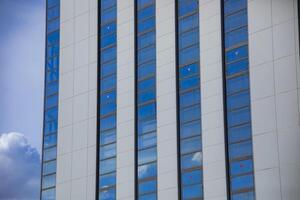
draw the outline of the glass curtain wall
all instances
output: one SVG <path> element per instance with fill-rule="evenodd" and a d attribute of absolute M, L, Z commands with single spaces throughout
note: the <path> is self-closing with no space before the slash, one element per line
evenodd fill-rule
<path fill-rule="evenodd" d="M 55 200 L 56 169 L 56 161 L 57 139 L 58 106 L 58 98 L 59 62 L 59 32 L 60 0 L 48 0 L 46 4 L 47 13 L 46 20 L 46 53 L 45 80 L 45 84 L 44 115 L 43 146 L 42 169 L 41 197 L 42 200 Z"/>
<path fill-rule="evenodd" d="M 136 150 L 136 160 L 137 180 L 136 187 L 137 199 L 142 200 L 153 200 L 157 199 L 157 159 L 156 126 L 156 44 L 155 37 L 156 39 L 155 20 L 155 0 L 135 0 L 135 13 L 136 17 L 135 21 L 136 31 L 136 51 L 136 107 Z"/>
<path fill-rule="evenodd" d="M 117 4 L 116 0 L 99 0 L 99 25 L 98 36 L 99 40 L 98 51 L 98 122 L 98 172 L 97 188 L 98 186 L 97 197 L 100 200 L 112 200 L 116 199 L 116 68 L 116 60 L 117 50 L 116 52 L 117 44 L 116 42 L 117 32 L 116 28 L 117 24 Z"/>
<path fill-rule="evenodd" d="M 251 200 L 255 199 L 254 190 L 254 176 L 253 163 L 252 140 L 251 121 L 250 98 L 249 73 L 248 48 L 248 32 L 247 9 L 247 0 L 222 0 L 223 16 L 223 50 L 225 70 L 224 70 L 226 106 L 225 110 L 227 121 L 226 128 L 227 126 L 227 143 L 228 173 L 230 184 L 230 198 L 234 200 Z"/>
<path fill-rule="evenodd" d="M 176 20 L 177 56 L 177 83 L 179 130 L 178 142 L 179 144 L 179 165 L 180 195 L 183 200 L 193 199 L 198 200 L 203 199 L 202 145 L 201 126 L 200 86 L 200 65 L 199 42 L 199 11 L 198 0 L 176 0 Z"/>

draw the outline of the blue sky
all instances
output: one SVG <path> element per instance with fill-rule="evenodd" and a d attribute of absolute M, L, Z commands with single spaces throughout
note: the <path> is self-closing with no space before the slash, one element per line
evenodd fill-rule
<path fill-rule="evenodd" d="M 0 0 L 0 181 L 0 199 L 38 199 L 40 179 L 40 154 L 42 134 L 43 112 L 44 62 L 45 7 L 45 0 Z"/>
<path fill-rule="evenodd" d="M 44 8 L 45 0 L 0 0 L 0 80 L 0 90 L 1 94 L 0 101 L 0 133 L 17 132 L 24 134 L 31 144 L 40 150 L 41 146 L 42 117 L 43 101 L 44 46 L 45 9 Z"/>

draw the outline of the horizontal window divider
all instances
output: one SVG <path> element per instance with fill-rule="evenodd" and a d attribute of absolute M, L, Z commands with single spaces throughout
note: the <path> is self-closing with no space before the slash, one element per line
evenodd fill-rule
<path fill-rule="evenodd" d="M 181 186 L 185 187 L 189 187 L 197 185 L 199 185 L 200 184 L 203 188 L 203 184 L 200 182 L 196 182 L 198 183 L 189 184 L 189 183 L 184 185 L 184 184 Z M 193 200 L 194 200 L 194 199 L 193 198 Z"/>
<path fill-rule="evenodd" d="M 43 161 L 43 164 L 49 163 L 50 162 L 58 160 L 56 158 L 56 156 L 54 159 L 48 160 Z"/>
<path fill-rule="evenodd" d="M 229 160 L 230 163 L 241 161 L 246 160 L 253 159 L 253 156 L 251 155 L 247 156 L 244 156 L 232 159 Z"/>
<path fill-rule="evenodd" d="M 188 80 L 187 79 L 195 77 L 200 80 L 199 73 L 193 73 L 195 74 L 191 74 L 191 75 L 179 78 L 179 82 L 184 80 Z"/>
<path fill-rule="evenodd" d="M 238 90 L 233 92 L 229 93 L 226 94 L 228 98 L 229 97 L 230 99 L 230 97 L 238 94 L 241 93 L 248 91 L 250 91 L 250 89 L 248 86 L 247 88 Z"/>
<path fill-rule="evenodd" d="M 252 141 L 252 137 L 250 136 L 249 138 L 240 140 L 241 141 L 229 142 L 229 146 L 233 145 L 240 144 L 247 142 L 251 142 Z"/>
<path fill-rule="evenodd" d="M 180 55 L 182 52 L 183 51 L 190 48 L 194 47 L 198 47 L 199 49 L 199 43 L 196 43 L 192 44 L 183 48 L 178 50 L 180 52 L 178 54 Z M 198 58 L 197 57 L 197 59 L 198 59 Z"/>
<path fill-rule="evenodd" d="M 137 33 L 138 37 L 140 37 L 140 36 L 150 32 L 155 32 L 155 26 L 153 26 L 153 28 L 148 29 L 144 31 L 140 32 Z"/>
<path fill-rule="evenodd" d="M 138 183 L 140 184 L 141 183 L 147 182 L 155 180 L 157 180 L 156 175 L 153 176 L 149 177 L 147 177 L 142 179 L 138 179 Z"/>
<path fill-rule="evenodd" d="M 236 178 L 244 176 L 251 175 L 254 173 L 254 170 L 251 170 L 251 171 L 244 173 L 243 173 L 236 175 L 231 175 L 230 178 L 233 179 L 231 178 Z"/>
<path fill-rule="evenodd" d="M 102 193 L 101 192 L 109 191 L 108 190 L 116 188 L 116 184 L 112 184 L 114 185 L 111 185 L 107 187 L 107 186 L 103 188 L 99 188 L 98 191 L 98 192 Z"/>
<path fill-rule="evenodd" d="M 224 13 L 224 18 L 226 21 L 226 18 L 230 16 L 238 13 L 243 11 L 247 10 L 247 7 L 244 7 L 240 8 L 240 9 L 233 12 L 227 13 L 228 14 Z M 226 5 L 226 2 L 225 3 Z"/>
<path fill-rule="evenodd" d="M 102 176 L 110 175 L 111 174 L 116 173 L 116 169 L 113 170 L 102 174 L 99 173 L 99 177 Z M 100 162 L 100 161 L 99 160 L 99 162 Z"/>
<path fill-rule="evenodd" d="M 181 107 L 180 108 L 179 107 L 180 111 L 182 111 L 195 107 L 199 106 L 200 108 L 201 105 L 199 101 L 198 102 L 184 107 L 179 106 Z"/>
<path fill-rule="evenodd" d="M 54 186 L 50 186 L 45 188 L 42 188 L 42 191 L 53 189 L 55 189 L 55 184 Z"/>
<path fill-rule="evenodd" d="M 148 80 L 152 78 L 156 79 L 156 77 L 155 73 L 153 74 L 149 74 L 149 75 L 137 80 L 138 84 L 139 83 L 143 81 Z M 156 83 L 155 82 L 155 84 L 156 84 Z"/>
<path fill-rule="evenodd" d="M 109 21 L 102 23 L 104 22 L 100 22 L 100 29 L 104 26 L 105 26 L 109 24 L 116 24 L 117 22 L 116 18 L 112 18 L 114 19 L 110 19 Z M 101 32 L 101 30 L 98 31 Z"/>
<path fill-rule="evenodd" d="M 49 32 L 48 31 L 48 27 L 46 33 L 46 38 L 48 35 L 60 30 L 60 27 L 57 27 L 58 28 Z"/>
<path fill-rule="evenodd" d="M 117 110 L 113 111 L 104 115 L 100 115 L 99 117 L 101 117 L 99 119 L 101 120 L 105 118 L 107 118 L 111 116 L 116 115 L 116 111 Z M 101 111 L 101 108 L 100 109 Z"/>
<path fill-rule="evenodd" d="M 200 152 L 198 153 L 202 153 L 203 152 L 201 148 L 201 146 L 199 150 L 198 148 L 197 150 L 185 153 L 181 153 L 180 155 L 181 157 L 194 154 Z M 179 141 L 182 142 L 182 140 Z"/>
<path fill-rule="evenodd" d="M 142 134 L 138 134 L 138 138 L 139 137 L 149 134 L 156 133 L 157 132 L 156 128 L 154 131 L 149 131 Z"/>
<path fill-rule="evenodd" d="M 225 32 L 225 36 L 227 34 L 229 34 L 236 31 L 241 30 L 248 27 L 246 26 L 248 25 L 242 25 L 238 27 L 233 28 L 235 29 L 230 29 Z"/>
<path fill-rule="evenodd" d="M 186 18 L 191 16 L 199 14 L 198 13 L 198 7 L 195 11 L 194 9 L 193 11 L 181 16 L 178 16 L 178 21 L 180 21 Z"/>
<path fill-rule="evenodd" d="M 114 144 L 116 144 L 116 141 L 108 143 L 104 144 L 101 145 L 100 143 L 99 146 L 100 148 L 108 146 Z"/>
<path fill-rule="evenodd" d="M 230 48 L 225 48 L 225 54 L 235 49 L 237 49 L 241 47 L 248 46 L 248 41 L 245 41 L 241 42 L 232 46 L 228 47 Z M 228 64 L 227 61 L 226 64 Z M 226 55 L 224 56 L 226 57 Z M 226 62 L 226 58 L 225 59 Z"/>
<path fill-rule="evenodd" d="M 142 7 L 137 7 L 137 12 L 138 12 L 144 9 L 153 5 L 155 5 L 154 1 L 151 2 L 146 4 Z"/>
<path fill-rule="evenodd" d="M 198 64 L 198 67 L 200 67 L 200 65 L 199 60 L 195 60 L 197 61 L 192 61 L 188 63 L 182 64 L 184 65 L 179 65 L 179 69 L 182 68 L 189 66 L 189 65 Z"/>
<path fill-rule="evenodd" d="M 153 99 L 151 100 L 137 104 L 138 110 L 139 108 L 140 107 L 144 106 L 148 104 L 156 103 L 156 99 Z"/>
<path fill-rule="evenodd" d="M 180 169 L 181 173 L 186 173 L 194 171 L 199 170 L 203 171 L 203 166 L 201 165 L 199 166 L 193 167 L 184 169 Z"/>
<path fill-rule="evenodd" d="M 179 37 L 181 37 L 186 34 L 194 31 L 199 31 L 199 27 L 197 26 L 195 27 L 193 27 L 189 29 L 182 32 L 178 33 Z"/>
<path fill-rule="evenodd" d="M 155 43 L 151 43 L 141 48 L 136 49 L 139 51 L 139 52 L 145 49 L 148 49 L 153 48 L 155 51 L 155 46 L 156 48 Z"/>
<path fill-rule="evenodd" d="M 116 43 L 117 41 L 114 42 L 114 43 L 104 47 L 101 47 L 100 51 L 101 51 L 101 52 L 111 48 L 117 47 Z M 100 53 L 100 54 L 101 54 L 102 53 Z"/>
<path fill-rule="evenodd" d="M 189 121 L 184 122 L 180 122 L 180 124 L 181 126 L 187 124 L 198 121 L 200 121 L 201 124 L 201 116 L 200 119 L 193 119 Z"/>
<path fill-rule="evenodd" d="M 103 159 L 99 158 L 99 162 L 101 162 L 115 158 L 116 158 L 116 155 L 113 155 L 113 156 Z M 104 174 L 99 174 L 102 175 Z"/>
<path fill-rule="evenodd" d="M 44 146 L 43 151 L 46 150 L 51 149 L 58 146 L 57 145 L 56 143 L 55 145 L 54 145 L 50 147 L 45 148 Z"/>
<path fill-rule="evenodd" d="M 55 175 L 56 173 L 56 171 L 48 174 L 43 174 L 42 177 L 43 178 L 47 176 Z"/>
<path fill-rule="evenodd" d="M 115 9 L 117 4 L 115 4 L 117 3 L 113 4 L 109 7 L 103 9 L 101 5 L 100 8 L 101 6 L 101 11 L 102 13 L 107 11 L 108 10 L 109 10 L 115 7 Z M 100 1 L 99 3 L 101 3 Z"/>
<path fill-rule="evenodd" d="M 157 148 L 157 144 L 153 144 L 155 145 L 152 145 L 148 147 L 141 148 L 137 148 L 138 151 L 143 151 L 151 149 Z"/>
<path fill-rule="evenodd" d="M 246 75 L 249 75 L 249 71 L 248 70 L 244 70 L 246 71 L 243 71 L 233 74 L 229 76 L 226 76 L 226 80 L 234 79 L 235 78 Z"/>
<path fill-rule="evenodd" d="M 156 194 L 157 190 L 156 186 L 154 191 L 142 193 L 137 196 L 143 196 L 151 194 Z"/>
<path fill-rule="evenodd" d="M 249 192 L 254 191 L 254 187 L 247 187 L 249 188 L 245 188 L 232 192 L 231 191 L 231 195 L 239 194 Z"/>
<path fill-rule="evenodd" d="M 250 103 L 244 106 L 240 107 L 239 107 L 232 109 L 227 109 L 227 111 L 228 113 L 233 112 L 234 112 L 246 109 L 247 108 L 251 109 L 250 108 Z"/>
<path fill-rule="evenodd" d="M 198 85 L 187 89 L 181 90 L 179 87 L 179 94 L 181 95 L 193 90 L 200 89 L 200 84 Z"/>

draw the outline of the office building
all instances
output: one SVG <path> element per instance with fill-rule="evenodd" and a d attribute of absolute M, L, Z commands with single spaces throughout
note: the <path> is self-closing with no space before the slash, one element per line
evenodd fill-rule
<path fill-rule="evenodd" d="M 41 199 L 46 200 L 206 200 L 300 200 L 300 86 L 298 0 L 92 0 L 47 0 L 45 105 Z"/>

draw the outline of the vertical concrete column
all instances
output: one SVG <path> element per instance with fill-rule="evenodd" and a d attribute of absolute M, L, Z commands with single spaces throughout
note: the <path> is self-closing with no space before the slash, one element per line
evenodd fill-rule
<path fill-rule="evenodd" d="M 203 161 L 203 177 L 204 197 L 206 200 L 227 199 L 226 178 L 225 149 L 224 121 L 223 100 L 223 88 L 222 65 L 221 24 L 221 9 L 220 0 L 213 0 L 209 1 L 199 1 L 200 45 L 200 64 L 201 80 L 200 84 L 201 90 L 202 129 Z"/>
<path fill-rule="evenodd" d="M 56 200 L 84 200 L 88 199 L 91 200 L 95 199 L 96 149 L 96 106 L 97 99 L 96 95 L 97 83 L 97 2 L 94 0 L 89 1 L 69 0 L 61 0 L 60 45 L 60 56 L 59 97 L 59 109 L 57 161 L 57 179 Z"/>
<path fill-rule="evenodd" d="M 257 200 L 272 199 L 277 200 L 294 200 L 299 199 L 300 193 L 299 187 L 300 183 L 300 158 L 299 154 L 300 150 L 299 101 L 299 69 L 298 34 L 296 30 L 298 25 L 297 12 L 297 0 L 267 0 L 263 1 L 255 0 L 248 0 L 248 7 L 249 39 L 249 60 L 252 118 L 255 182 Z"/>
<path fill-rule="evenodd" d="M 168 199 L 177 200 L 178 196 L 177 163 L 177 131 L 176 108 L 176 71 L 175 52 L 176 54 L 175 45 L 175 0 L 156 0 L 156 53 L 157 64 L 156 73 L 157 101 L 157 138 L 158 178 L 158 199 Z"/>
<path fill-rule="evenodd" d="M 135 180 L 134 172 L 135 168 L 134 157 L 135 145 L 134 140 L 135 134 L 134 125 L 135 121 L 134 112 L 134 87 L 134 74 L 135 70 L 134 61 L 134 0 L 119 0 L 117 3 L 117 185 L 116 187 L 118 200 L 130 200 L 134 199 L 134 178 Z"/>

